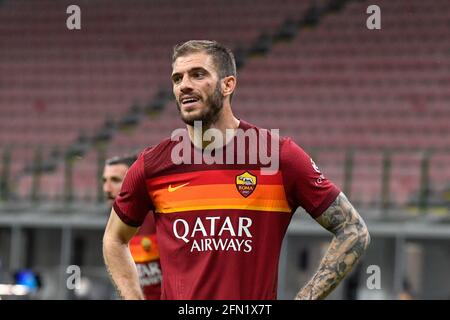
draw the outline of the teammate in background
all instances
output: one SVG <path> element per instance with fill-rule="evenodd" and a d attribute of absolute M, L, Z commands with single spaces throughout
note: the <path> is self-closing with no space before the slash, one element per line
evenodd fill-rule
<path fill-rule="evenodd" d="M 161 293 L 161 280 L 162 280 L 158 246 L 155 233 L 155 225 L 153 213 L 149 212 L 146 216 L 144 221 L 137 234 L 132 237 L 129 243 L 129 248 L 133 259 L 136 265 L 140 285 L 145 299 L 150 300 L 156 300 L 160 299 Z M 104 193 L 111 206 L 120 191 L 126 173 L 129 168 L 136 159 L 135 155 L 126 157 L 115 157 L 107 160 L 104 168 L 102 180 Z"/>
<path fill-rule="evenodd" d="M 173 91 L 180 115 L 187 128 L 187 150 L 179 140 L 166 139 L 154 147 L 145 149 L 128 172 L 119 195 L 115 200 L 103 239 L 103 250 L 106 266 L 121 296 L 126 299 L 142 299 L 135 270 L 127 250 L 127 244 L 150 210 L 154 210 L 164 278 L 162 289 L 162 299 L 276 299 L 278 264 L 282 241 L 294 212 L 301 206 L 323 227 L 335 235 L 314 277 L 296 295 L 295 299 L 321 299 L 326 297 L 341 281 L 358 261 L 368 246 L 370 239 L 366 224 L 343 193 L 323 175 L 308 155 L 289 138 L 281 138 L 233 116 L 231 105 L 231 98 L 236 86 L 236 69 L 233 55 L 229 49 L 214 41 L 194 40 L 175 46 L 172 61 L 172 79 Z M 269 150 L 268 141 L 273 145 L 279 144 L 279 151 L 273 154 L 279 161 L 279 169 L 272 175 L 262 174 L 263 169 L 270 166 L 259 158 L 256 164 L 249 160 L 260 151 Z M 256 143 L 237 146 L 241 132 L 258 137 Z M 238 154 L 234 153 L 232 161 L 210 161 L 218 158 L 224 160 L 229 151 L 243 152 L 245 163 L 238 161 Z M 209 139 L 202 133 L 211 128 L 217 129 L 225 139 Z M 196 121 L 200 121 L 201 127 L 196 126 Z M 225 135 L 231 130 L 234 135 Z"/>

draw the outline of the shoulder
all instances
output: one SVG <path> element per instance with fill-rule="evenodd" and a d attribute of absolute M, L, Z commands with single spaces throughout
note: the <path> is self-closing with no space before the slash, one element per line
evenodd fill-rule
<path fill-rule="evenodd" d="M 143 150 L 140 154 L 140 155 L 144 160 L 157 158 L 159 156 L 163 155 L 168 151 L 170 152 L 171 148 L 173 147 L 174 143 L 170 138 L 166 138 L 156 145 L 152 146 L 149 146 Z"/>
<path fill-rule="evenodd" d="M 292 139 L 289 137 L 284 137 L 280 135 L 280 130 L 278 129 L 271 128 L 271 129 L 260 127 L 258 126 L 241 119 L 240 122 L 239 128 L 243 130 L 244 131 L 253 130 L 261 137 L 263 136 L 268 138 L 272 141 L 278 141 L 280 145 L 284 143 L 286 139 Z"/>
<path fill-rule="evenodd" d="M 288 136 L 282 136 L 279 129 L 270 129 L 259 127 L 244 120 L 240 120 L 240 128 L 245 131 L 250 130 L 255 130 L 257 134 L 261 139 L 262 136 L 273 143 L 275 141 L 278 143 L 282 157 L 291 154 L 304 153 L 304 149 L 295 142 L 292 137 Z"/>
<path fill-rule="evenodd" d="M 294 139 L 288 136 L 283 136 L 285 137 L 280 137 L 280 159 L 281 167 L 286 169 L 289 168 L 296 168 L 297 171 L 303 167 L 311 165 L 312 160 L 309 154 L 305 151 L 303 147 L 295 142 Z"/>
<path fill-rule="evenodd" d="M 172 163 L 171 158 L 171 152 L 173 148 L 177 143 L 177 141 L 173 141 L 169 138 L 166 138 L 156 145 L 147 147 L 140 153 L 139 157 L 143 164 L 145 174 L 147 177 L 152 176 L 154 172 L 159 171 L 163 167 L 170 165 Z"/>
<path fill-rule="evenodd" d="M 289 151 L 294 148 L 297 149 L 297 148 L 303 150 L 303 148 L 295 142 L 293 138 L 289 136 L 282 136 L 284 137 L 280 137 L 280 145 L 282 145 L 283 146 L 285 150 Z"/>

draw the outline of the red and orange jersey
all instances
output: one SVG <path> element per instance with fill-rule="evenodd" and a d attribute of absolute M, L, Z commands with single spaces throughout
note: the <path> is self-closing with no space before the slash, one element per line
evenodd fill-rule
<path fill-rule="evenodd" d="M 154 147 L 144 150 L 128 172 L 121 191 L 114 205 L 115 211 L 124 222 L 132 226 L 140 226 L 149 210 L 154 210 L 161 264 L 164 276 L 162 291 L 162 299 L 276 299 L 278 263 L 282 241 L 293 213 L 300 205 L 313 217 L 319 216 L 335 199 L 339 192 L 338 188 L 325 178 L 307 154 L 290 139 L 278 137 L 280 145 L 279 151 L 280 163 L 279 170 L 270 176 L 262 173 L 264 167 L 261 163 L 225 164 L 174 164 L 170 156 L 177 141 L 166 140 Z M 239 127 L 244 130 L 260 130 L 242 120 Z M 192 146 L 193 152 L 200 152 Z"/>
<path fill-rule="evenodd" d="M 151 234 L 147 235 L 136 235 L 130 240 L 129 247 L 132 254 L 133 258 L 136 263 L 142 263 L 152 261 L 159 260 L 159 251 L 157 243 L 157 239 L 155 234 Z"/>
<path fill-rule="evenodd" d="M 137 268 L 140 284 L 146 299 L 151 300 L 156 300 L 160 299 L 161 293 L 161 287 L 162 275 L 160 263 L 159 247 L 156 235 L 156 228 L 153 215 L 150 211 L 147 215 L 137 234 L 130 240 L 129 245 L 130 251 Z"/>
<path fill-rule="evenodd" d="M 247 171 L 228 169 L 230 170 L 209 170 L 181 173 L 147 180 L 147 188 L 152 197 L 152 202 L 157 212 L 165 214 L 188 211 L 209 210 L 237 210 L 242 209 L 273 212 L 292 212 L 286 198 L 280 171 L 274 175 L 260 175 L 254 170 Z M 245 185 L 239 178 L 244 176 L 255 180 L 253 184 Z M 242 189 L 247 186 L 247 190 Z"/>

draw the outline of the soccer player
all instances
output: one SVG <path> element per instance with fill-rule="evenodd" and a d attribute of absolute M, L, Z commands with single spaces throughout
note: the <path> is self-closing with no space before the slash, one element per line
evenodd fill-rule
<path fill-rule="evenodd" d="M 234 116 L 231 107 L 232 96 L 236 86 L 236 68 L 232 51 L 214 41 L 192 40 L 175 46 L 172 61 L 172 86 L 180 116 L 187 128 L 187 145 L 184 139 L 167 139 L 153 147 L 143 150 L 128 172 L 120 193 L 116 199 L 103 238 L 104 259 L 109 272 L 122 297 L 126 299 L 142 299 L 135 270 L 127 248 L 127 243 L 150 209 L 154 211 L 164 279 L 162 287 L 162 299 L 276 299 L 278 263 L 283 238 L 294 212 L 301 206 L 322 226 L 335 235 L 328 250 L 311 280 L 299 290 L 296 299 L 323 299 L 334 289 L 358 261 L 368 246 L 370 239 L 366 224 L 346 197 L 331 181 L 327 180 L 304 150 L 287 137 L 282 138 Z M 263 170 L 272 165 L 260 158 L 254 161 L 256 155 L 268 151 L 279 160 L 279 168 L 270 174 L 264 174 Z M 258 137 L 256 142 L 242 144 L 240 132 L 244 132 L 247 139 Z M 209 128 L 225 137 L 220 139 L 207 134 Z"/>
<path fill-rule="evenodd" d="M 145 299 L 150 300 L 159 300 L 161 295 L 161 282 L 162 278 L 159 257 L 158 245 L 155 233 L 155 223 L 152 213 L 148 213 L 145 217 L 144 222 L 137 232 L 129 242 L 129 249 L 137 269 L 140 285 Z M 107 160 L 104 167 L 102 179 L 103 185 L 103 191 L 108 201 L 112 205 L 120 190 L 126 173 L 129 168 L 136 160 L 136 156 L 129 156 L 125 157 L 114 157 Z"/>

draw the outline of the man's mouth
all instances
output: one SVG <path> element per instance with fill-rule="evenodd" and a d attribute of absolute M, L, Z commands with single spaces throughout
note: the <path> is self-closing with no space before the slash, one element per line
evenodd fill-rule
<path fill-rule="evenodd" d="M 182 106 L 187 107 L 188 107 L 192 106 L 200 100 L 197 96 L 186 96 L 180 99 L 181 103 Z"/>

